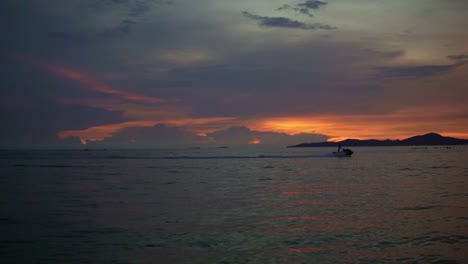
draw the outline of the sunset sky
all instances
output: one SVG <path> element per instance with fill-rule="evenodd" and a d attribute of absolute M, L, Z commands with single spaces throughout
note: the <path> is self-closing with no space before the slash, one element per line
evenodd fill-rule
<path fill-rule="evenodd" d="M 174 145 L 227 144 L 291 144 L 351 138 L 364 139 L 399 139 L 435 131 L 445 136 L 468 138 L 468 1 L 460 0 L 206 0 L 1 0 L 0 5 L 0 53 L 1 63 L 0 96 L 1 148 L 78 146 L 154 147 Z"/>

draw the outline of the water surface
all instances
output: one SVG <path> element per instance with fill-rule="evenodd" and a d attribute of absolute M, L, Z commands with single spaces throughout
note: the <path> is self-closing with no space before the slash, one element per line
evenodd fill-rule
<path fill-rule="evenodd" d="M 433 263 L 446 264 L 467 263 L 468 223 L 468 157 L 465 146 L 416 148 L 406 147 L 353 148 L 355 154 L 350 158 L 335 158 L 328 154 L 335 150 L 327 148 L 273 149 L 262 148 L 230 149 L 205 148 L 197 149 L 133 150 L 68 150 L 0 151 L 0 234 L 0 256 L 3 263 Z"/>

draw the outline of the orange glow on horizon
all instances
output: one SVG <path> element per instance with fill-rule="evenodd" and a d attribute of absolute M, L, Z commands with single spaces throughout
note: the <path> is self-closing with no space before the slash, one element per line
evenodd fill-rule
<path fill-rule="evenodd" d="M 248 142 L 248 143 L 253 145 L 257 145 L 261 143 L 261 140 L 259 139 L 254 139 Z"/>
<path fill-rule="evenodd" d="M 291 134 L 289 133 L 295 134 L 311 132 L 313 132 L 315 127 L 314 126 L 311 122 L 307 122 L 307 120 L 306 120 L 295 118 L 278 119 L 272 118 L 274 119 L 263 121 L 263 126 L 273 128 L 277 131 L 283 131 L 286 133 Z"/>
<path fill-rule="evenodd" d="M 246 121 L 247 126 L 254 130 L 279 132 L 294 135 L 304 133 L 317 133 L 329 136 L 328 142 L 335 142 L 347 139 L 378 139 L 382 140 L 389 139 L 404 139 L 413 136 L 432 132 L 439 133 L 445 136 L 468 139 L 468 116 L 461 116 L 457 113 L 464 111 L 462 109 L 442 108 L 434 108 L 429 111 L 425 108 L 409 108 L 385 114 L 325 115 L 290 117 L 265 118 Z"/>

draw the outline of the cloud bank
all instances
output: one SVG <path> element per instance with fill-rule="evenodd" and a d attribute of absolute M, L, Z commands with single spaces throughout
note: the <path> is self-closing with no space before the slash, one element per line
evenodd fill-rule
<path fill-rule="evenodd" d="M 176 147 L 191 146 L 233 146 L 260 145 L 277 146 L 281 147 L 302 142 L 319 142 L 326 141 L 329 137 L 325 135 L 312 133 L 306 133 L 295 135 L 291 135 L 284 133 L 255 131 L 243 126 L 232 127 L 206 134 L 202 136 L 190 131 L 185 127 L 176 126 L 172 126 L 164 124 L 158 124 L 151 127 L 132 127 L 126 128 L 114 134 L 110 137 L 97 141 L 88 142 L 87 146 L 100 148 L 105 147 L 144 148 Z"/>

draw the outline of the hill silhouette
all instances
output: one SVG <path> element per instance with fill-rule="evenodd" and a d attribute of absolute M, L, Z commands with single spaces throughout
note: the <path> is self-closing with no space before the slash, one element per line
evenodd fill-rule
<path fill-rule="evenodd" d="M 436 133 L 429 133 L 427 134 L 414 136 L 403 140 L 379 140 L 371 139 L 367 140 L 349 139 L 337 142 L 330 142 L 308 143 L 304 143 L 287 147 L 335 147 L 339 144 L 352 147 L 353 146 L 411 146 L 434 145 L 463 145 L 468 144 L 468 140 L 442 136 Z"/>

